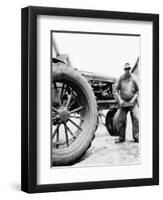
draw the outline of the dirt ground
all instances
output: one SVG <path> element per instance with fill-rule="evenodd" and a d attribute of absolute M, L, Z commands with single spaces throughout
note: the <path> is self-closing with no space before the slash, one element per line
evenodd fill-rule
<path fill-rule="evenodd" d="M 108 165 L 112 165 L 133 164 L 139 164 L 140 162 L 140 143 L 133 143 L 132 132 L 130 116 L 128 116 L 127 120 L 128 120 L 126 132 L 126 141 L 123 143 L 116 144 L 115 141 L 117 137 L 114 137 L 110 136 L 105 127 L 101 123 L 99 126 L 95 134 L 96 135 L 94 140 L 93 141 L 91 146 L 86 153 L 82 158 L 80 162 L 76 163 L 75 166 L 91 166 Z"/>

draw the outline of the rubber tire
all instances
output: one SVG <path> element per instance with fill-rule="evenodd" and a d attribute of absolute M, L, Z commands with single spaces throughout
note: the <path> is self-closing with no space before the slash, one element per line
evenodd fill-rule
<path fill-rule="evenodd" d="M 111 136 L 118 136 L 118 133 L 116 128 L 115 125 L 117 109 L 115 108 L 116 109 L 109 110 L 106 115 L 105 121 L 105 125 L 107 130 Z"/>
<path fill-rule="evenodd" d="M 62 79 L 69 81 L 74 83 L 80 88 L 87 99 L 89 108 L 89 119 L 85 120 L 84 122 L 86 125 L 81 133 L 70 146 L 63 149 L 56 149 L 52 148 L 52 160 L 53 166 L 71 165 L 72 164 L 78 161 L 85 153 L 91 145 L 91 143 L 95 136 L 95 132 L 97 123 L 97 106 L 94 94 L 91 87 L 86 78 L 81 75 L 78 71 L 70 67 L 64 66 L 54 67 L 53 65 L 52 72 L 52 81 L 56 81 Z"/>

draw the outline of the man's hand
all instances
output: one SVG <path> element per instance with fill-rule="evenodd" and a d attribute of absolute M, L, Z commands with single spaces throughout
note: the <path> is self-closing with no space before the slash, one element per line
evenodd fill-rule
<path fill-rule="evenodd" d="M 136 99 L 131 99 L 130 102 L 132 104 L 134 104 L 135 100 Z"/>
<path fill-rule="evenodd" d="M 133 103 L 134 104 L 138 96 L 138 93 L 136 93 L 132 99 L 131 98 L 130 103 Z"/>
<path fill-rule="evenodd" d="M 132 101 L 128 102 L 124 101 L 125 100 L 120 100 L 119 103 L 120 107 L 131 107 L 135 104 L 131 102 Z"/>
<path fill-rule="evenodd" d="M 120 98 L 119 102 L 121 108 L 125 103 L 125 101 L 121 99 Z"/>

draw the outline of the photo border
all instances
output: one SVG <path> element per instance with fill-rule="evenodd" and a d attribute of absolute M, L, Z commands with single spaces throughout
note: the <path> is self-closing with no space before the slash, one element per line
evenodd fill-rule
<path fill-rule="evenodd" d="M 31 6 L 22 9 L 21 16 L 21 81 L 21 190 L 30 193 L 43 192 L 66 191 L 71 190 L 94 189 L 137 186 L 154 185 L 159 185 L 159 14 L 154 14 L 136 13 L 105 11 L 93 10 L 71 9 L 61 8 L 39 7 Z M 153 22 L 153 94 L 153 146 L 152 152 L 153 154 L 153 174 L 152 178 L 128 179 L 123 180 L 103 181 L 84 182 L 55 184 L 38 185 L 37 182 L 37 116 L 37 15 L 65 16 L 90 18 L 126 20 L 149 21 Z"/>

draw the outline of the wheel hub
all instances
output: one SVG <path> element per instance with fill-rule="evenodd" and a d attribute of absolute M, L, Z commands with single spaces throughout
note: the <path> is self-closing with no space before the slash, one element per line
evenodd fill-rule
<path fill-rule="evenodd" d="M 60 111 L 60 118 L 61 122 L 67 122 L 69 118 L 70 114 L 68 110 L 64 108 Z"/>

